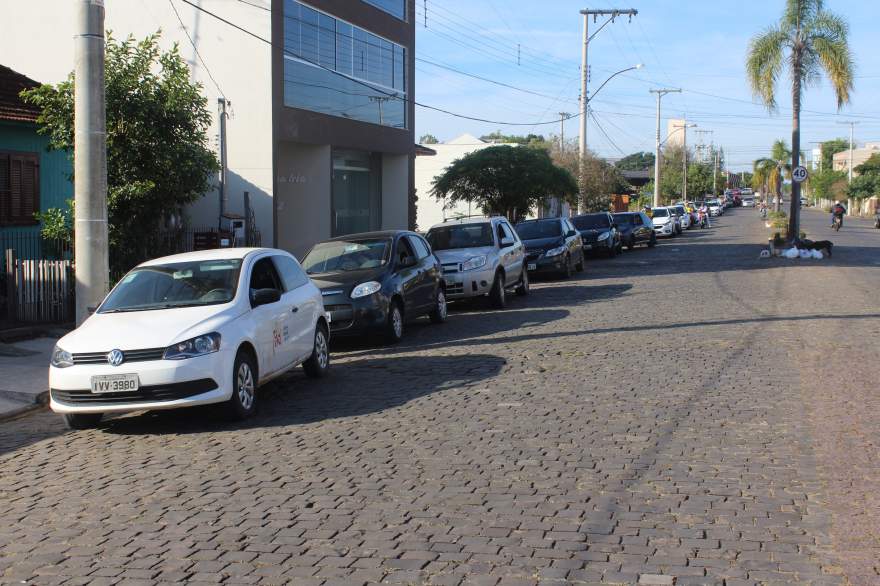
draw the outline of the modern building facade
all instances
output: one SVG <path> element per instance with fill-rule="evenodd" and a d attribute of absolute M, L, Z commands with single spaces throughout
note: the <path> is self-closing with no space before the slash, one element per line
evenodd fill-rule
<path fill-rule="evenodd" d="M 314 242 L 329 237 L 380 229 L 408 228 L 409 219 L 409 196 L 413 188 L 414 163 L 413 94 L 414 60 L 412 56 L 415 37 L 413 0 L 272 0 L 272 82 L 275 239 L 278 246 L 300 255 Z"/>
<path fill-rule="evenodd" d="M 177 44 L 215 115 L 210 137 L 219 154 L 221 110 L 217 100 L 226 100 L 225 137 L 227 168 L 223 205 L 228 214 L 243 214 L 246 192 L 263 245 L 276 245 L 300 256 L 316 240 L 368 228 L 407 228 L 414 153 L 412 92 L 415 0 L 198 0 L 197 5 L 248 33 L 179 0 L 142 2 L 106 1 L 106 26 L 118 40 L 132 35 L 137 40 L 161 30 L 160 45 L 166 50 Z M 75 1 L 25 2 L 16 8 L 16 26 L 5 28 L 0 43 L 4 64 L 32 78 L 51 83 L 63 81 L 74 68 Z M 218 226 L 222 197 L 217 189 L 189 207 L 187 214 L 193 227 Z"/>
<path fill-rule="evenodd" d="M 868 160 L 873 154 L 880 154 L 880 143 L 876 142 L 868 142 L 861 148 L 854 148 L 852 152 L 852 164 L 854 171 L 854 175 L 859 175 L 855 168 Z M 835 171 L 848 171 L 850 164 L 850 151 L 847 149 L 833 154 L 833 167 Z"/>

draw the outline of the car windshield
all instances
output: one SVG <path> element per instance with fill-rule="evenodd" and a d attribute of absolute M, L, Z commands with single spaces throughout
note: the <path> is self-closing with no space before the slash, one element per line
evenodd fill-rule
<path fill-rule="evenodd" d="M 610 227 L 610 223 L 606 214 L 597 214 L 595 215 L 587 215 L 574 217 L 571 220 L 574 225 L 578 230 L 601 229 L 608 228 Z"/>
<path fill-rule="evenodd" d="M 668 217 L 669 213 L 667 209 L 663 208 L 655 208 L 653 211 L 653 217 L 657 218 L 658 217 Z"/>
<path fill-rule="evenodd" d="M 195 261 L 138 267 L 129 272 L 111 292 L 101 306 L 98 313 L 106 313 L 140 311 L 221 304 L 230 302 L 235 296 L 241 268 L 241 259 Z"/>
<path fill-rule="evenodd" d="M 385 265 L 390 257 L 391 239 L 372 239 L 370 240 L 353 240 L 331 241 L 317 244 L 304 259 L 302 263 L 307 273 L 316 274 L 340 271 L 353 271 L 377 268 Z"/>
<path fill-rule="evenodd" d="M 481 223 L 453 225 L 431 228 L 426 237 L 431 246 L 435 251 L 440 250 L 460 249 L 493 246 L 494 242 L 491 223 Z"/>
<path fill-rule="evenodd" d="M 560 222 L 556 219 L 544 221 L 529 221 L 518 224 L 514 227 L 522 240 L 530 240 L 559 237 L 562 233 Z"/>
<path fill-rule="evenodd" d="M 633 224 L 633 216 L 630 214 L 616 214 L 613 216 L 616 224 L 620 227 Z"/>

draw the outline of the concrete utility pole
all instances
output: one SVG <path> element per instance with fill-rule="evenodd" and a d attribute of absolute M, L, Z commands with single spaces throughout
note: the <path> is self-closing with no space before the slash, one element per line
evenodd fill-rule
<path fill-rule="evenodd" d="M 559 112 L 560 120 L 560 152 L 565 153 L 564 130 L 564 126 L 565 120 L 571 117 L 571 114 L 566 112 Z"/>
<path fill-rule="evenodd" d="M 588 105 L 589 100 L 587 91 L 588 81 L 588 46 L 590 41 L 608 24 L 612 22 L 619 16 L 626 15 L 630 19 L 639 13 L 637 9 L 612 9 L 596 10 L 584 9 L 579 12 L 583 17 L 582 56 L 580 108 L 579 110 L 580 122 L 579 148 L 580 160 L 580 174 L 583 174 L 584 166 L 587 150 L 587 127 Z M 589 33 L 589 17 L 593 15 L 594 23 L 599 15 L 609 17 L 591 36 Z M 580 199 L 580 211 L 583 211 L 583 195 Z"/>
<path fill-rule="evenodd" d="M 77 32 L 74 37 L 75 51 L 74 173 L 75 211 L 75 311 L 77 325 L 81 324 L 102 301 L 109 290 L 109 268 L 107 202 L 106 126 L 105 114 L 104 41 L 104 24 L 105 10 L 103 0 L 77 0 Z"/>
<path fill-rule="evenodd" d="M 651 89 L 648 93 L 657 93 L 656 134 L 655 139 L 656 143 L 655 154 L 654 185 L 654 196 L 653 207 L 660 207 L 660 175 L 661 153 L 661 98 L 668 93 L 681 93 L 682 89 L 661 89 L 655 90 Z"/>
<path fill-rule="evenodd" d="M 848 180 L 851 184 L 853 177 L 853 168 L 854 146 L 854 127 L 859 121 L 848 121 L 846 122 L 837 122 L 840 124 L 845 124 L 850 126 L 849 150 L 848 173 Z"/>
<path fill-rule="evenodd" d="M 718 169 L 719 157 L 717 149 L 713 149 L 714 153 L 714 157 L 713 180 L 713 197 L 717 196 L 717 177 Z"/>
<path fill-rule="evenodd" d="M 219 196 L 219 211 L 218 226 L 222 223 L 222 219 L 226 212 L 228 199 L 226 191 L 227 181 L 227 144 L 226 123 L 228 115 L 226 110 L 228 103 L 224 97 L 220 97 L 218 100 L 220 119 L 219 121 L 220 125 L 219 133 L 220 137 L 220 173 Z"/>

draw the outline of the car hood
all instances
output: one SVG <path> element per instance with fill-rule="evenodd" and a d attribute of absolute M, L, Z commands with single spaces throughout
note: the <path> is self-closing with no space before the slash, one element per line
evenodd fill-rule
<path fill-rule="evenodd" d="M 656 225 L 657 224 L 663 224 L 667 223 L 671 221 L 671 217 L 667 216 L 665 217 L 656 217 L 652 218 L 652 222 Z"/>
<path fill-rule="evenodd" d="M 369 269 L 353 271 L 343 271 L 328 273 L 310 275 L 313 282 L 322 292 L 322 294 L 333 294 L 330 292 L 337 292 L 348 295 L 354 287 L 362 283 L 373 281 L 377 281 L 381 282 L 385 267 L 381 267 L 374 269 Z"/>
<path fill-rule="evenodd" d="M 435 254 L 443 264 L 456 263 L 460 263 L 477 256 L 486 256 L 490 259 L 497 251 L 496 247 L 488 246 L 486 247 L 481 247 L 461 249 L 435 250 Z"/>
<path fill-rule="evenodd" d="M 580 235 L 584 238 L 589 238 L 594 239 L 602 234 L 607 232 L 611 232 L 612 228 L 603 228 L 601 229 L 587 229 L 579 230 Z"/>
<path fill-rule="evenodd" d="M 69 352 L 76 353 L 109 351 L 113 349 L 128 350 L 160 348 L 197 336 L 215 331 L 242 313 L 233 302 L 228 304 L 118 313 L 94 313 L 78 328 L 58 341 L 58 345 Z"/>
<path fill-rule="evenodd" d="M 523 240 L 523 244 L 527 250 L 542 250 L 544 251 L 561 246 L 565 242 L 563 238 L 556 236 L 558 237 L 543 238 Z"/>

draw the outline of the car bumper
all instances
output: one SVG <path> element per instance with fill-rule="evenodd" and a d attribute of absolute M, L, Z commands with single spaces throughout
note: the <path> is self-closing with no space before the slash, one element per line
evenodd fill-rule
<path fill-rule="evenodd" d="M 180 408 L 226 401 L 231 397 L 234 355 L 231 350 L 222 351 L 211 354 L 182 360 L 161 360 L 126 363 L 116 367 L 105 364 L 93 364 L 75 365 L 65 368 L 50 367 L 49 377 L 50 397 L 50 408 L 57 413 L 107 413 Z M 139 390 L 131 392 L 95 393 L 91 392 L 91 377 L 99 375 L 116 375 L 121 374 L 137 374 Z"/>
<path fill-rule="evenodd" d="M 357 335 L 372 330 L 381 328 L 385 326 L 387 319 L 389 299 L 379 294 L 369 296 L 353 300 L 349 298 L 324 297 L 325 310 L 330 316 L 330 328 L 333 336 Z"/>
<path fill-rule="evenodd" d="M 480 296 L 488 294 L 491 290 L 495 276 L 494 269 L 489 268 L 481 270 L 456 272 L 454 273 L 444 273 L 443 277 L 445 284 L 446 297 L 448 300 L 461 299 Z"/>
<path fill-rule="evenodd" d="M 606 252 L 616 247 L 616 243 L 610 238 L 601 241 L 587 242 L 583 243 L 583 249 L 585 253 L 588 253 L 597 251 L 602 252 Z"/>
<path fill-rule="evenodd" d="M 669 223 L 663 225 L 654 227 L 654 231 L 657 236 L 672 236 L 674 232 L 674 224 Z"/>
<path fill-rule="evenodd" d="M 565 254 L 561 254 L 553 257 L 542 257 L 532 260 L 526 260 L 526 266 L 529 273 L 530 274 L 557 273 L 565 270 Z"/>

